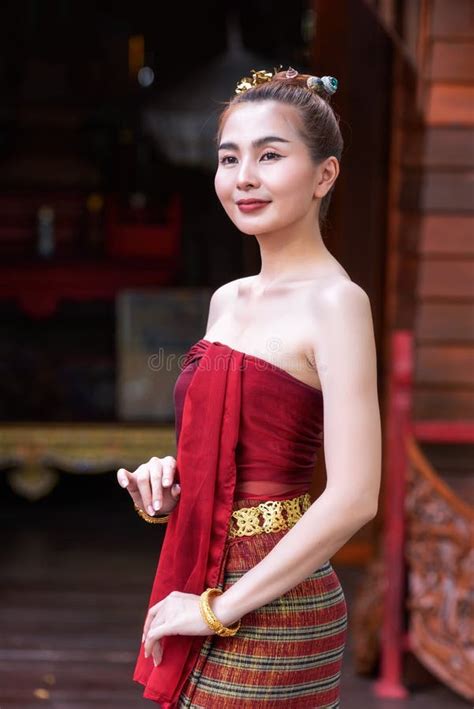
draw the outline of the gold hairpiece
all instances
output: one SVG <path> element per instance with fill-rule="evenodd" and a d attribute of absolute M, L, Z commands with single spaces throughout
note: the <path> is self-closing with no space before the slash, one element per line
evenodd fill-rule
<path fill-rule="evenodd" d="M 263 70 L 259 70 L 257 72 L 254 68 L 250 70 L 252 75 L 250 78 L 246 76 L 241 78 L 237 83 L 235 91 L 236 94 L 243 93 L 249 89 L 259 85 L 267 82 L 271 80 L 276 73 L 282 68 L 280 64 L 280 69 L 274 68 L 274 72 Z"/>
<path fill-rule="evenodd" d="M 272 72 L 270 72 L 263 70 L 256 71 L 255 69 L 251 69 L 251 77 L 246 76 L 241 78 L 236 87 L 235 92 L 236 94 L 244 92 L 249 89 L 256 86 L 271 80 L 273 76 Z"/>

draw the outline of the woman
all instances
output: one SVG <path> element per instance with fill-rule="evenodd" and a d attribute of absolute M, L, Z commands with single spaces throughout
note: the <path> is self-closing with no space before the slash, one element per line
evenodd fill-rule
<path fill-rule="evenodd" d="M 152 592 L 134 678 L 145 686 L 144 696 L 164 707 L 240 707 L 338 707 L 340 678 L 347 627 L 347 611 L 343 591 L 329 560 L 354 533 L 376 515 L 380 481 L 381 437 L 373 327 L 369 299 L 325 247 L 320 230 L 339 171 L 343 143 L 337 119 L 328 100 L 337 87 L 335 78 L 303 75 L 290 67 L 287 71 L 255 72 L 241 80 L 219 120 L 216 192 L 223 207 L 239 231 L 258 240 L 261 257 L 260 273 L 222 285 L 212 296 L 205 337 L 191 347 L 175 386 L 177 457 L 153 458 L 133 472 L 118 470 L 118 481 L 128 488 L 139 514 L 151 523 L 169 520 Z M 323 493 L 312 503 L 308 493 L 323 432 L 327 482 Z"/>

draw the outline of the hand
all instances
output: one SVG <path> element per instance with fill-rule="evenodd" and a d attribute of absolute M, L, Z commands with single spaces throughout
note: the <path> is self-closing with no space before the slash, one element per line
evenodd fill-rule
<path fill-rule="evenodd" d="M 173 591 L 162 600 L 150 608 L 146 618 L 142 640 L 144 644 L 144 653 L 147 658 L 151 653 L 156 667 L 162 660 L 162 646 L 159 641 L 163 636 L 172 635 L 189 635 L 198 636 L 215 635 L 214 631 L 209 627 L 202 617 L 199 606 L 201 596 L 197 595 Z"/>
<path fill-rule="evenodd" d="M 172 511 L 178 502 L 181 489 L 179 484 L 173 484 L 176 467 L 176 460 L 171 455 L 163 458 L 153 457 L 146 463 L 139 466 L 133 473 L 121 467 L 117 472 L 117 478 L 120 485 L 126 487 L 135 504 L 153 516 L 158 509 L 162 515 Z"/>

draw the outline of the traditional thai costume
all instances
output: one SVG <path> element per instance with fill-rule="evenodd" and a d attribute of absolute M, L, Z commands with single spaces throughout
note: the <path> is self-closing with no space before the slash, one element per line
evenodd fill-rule
<path fill-rule="evenodd" d="M 268 361 L 236 350 L 222 343 L 201 339 L 189 349 L 174 388 L 177 446 L 176 480 L 181 484 L 180 499 L 169 519 L 148 607 L 154 605 L 174 590 L 200 595 L 208 586 L 225 590 L 263 559 L 311 504 L 308 492 L 323 434 L 323 393 Z M 233 637 L 168 635 L 162 638 L 163 658 L 156 668 L 151 655 L 145 659 L 141 645 L 133 679 L 145 686 L 144 697 L 158 702 L 163 709 L 188 708 L 250 709 L 338 707 L 340 675 L 347 630 L 347 608 L 340 582 L 329 560 L 306 579 L 279 598 L 243 616 L 240 629 Z"/>

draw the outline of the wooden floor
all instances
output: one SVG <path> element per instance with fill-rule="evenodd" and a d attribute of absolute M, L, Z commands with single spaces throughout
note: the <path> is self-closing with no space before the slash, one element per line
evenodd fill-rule
<path fill-rule="evenodd" d="M 135 709 L 159 706 L 143 698 L 141 686 L 132 681 L 133 667 L 140 640 L 146 605 L 154 574 L 162 529 L 142 522 L 134 512 L 127 492 L 119 488 L 113 474 L 90 478 L 68 475 L 50 497 L 39 503 L 29 504 L 14 496 L 0 479 L 1 567 L 0 612 L 0 708 L 30 709 L 41 706 L 58 709 Z M 407 701 L 376 700 L 371 693 L 371 681 L 354 675 L 349 644 L 345 659 L 341 707 L 345 709 L 397 709 L 412 707 L 420 709 L 454 709 L 468 706 L 465 702 L 441 686 L 426 673 Z M 349 567 L 336 567 L 347 596 L 350 612 L 351 596 L 362 571 Z"/>

